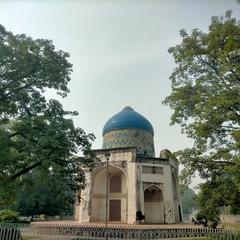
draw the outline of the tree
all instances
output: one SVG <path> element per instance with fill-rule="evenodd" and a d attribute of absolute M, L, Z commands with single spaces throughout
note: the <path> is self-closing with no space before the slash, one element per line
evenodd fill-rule
<path fill-rule="evenodd" d="M 42 171 L 37 170 L 39 169 L 35 169 L 30 173 L 28 173 L 23 176 L 22 181 L 18 184 L 16 192 L 16 202 L 13 207 L 23 216 L 30 216 L 44 214 L 52 216 L 57 215 L 72 215 L 75 201 L 75 193 L 69 185 L 68 182 L 74 179 L 69 179 L 70 176 L 63 178 L 57 173 Z"/>
<path fill-rule="evenodd" d="M 51 41 L 40 39 L 35 40 L 23 34 L 19 35 L 15 35 L 0 25 L 0 102 L 0 200 L 0 204 L 8 204 L 14 200 L 15 188 L 17 182 L 22 180 L 22 176 L 36 169 L 58 173 L 60 178 L 64 179 L 69 176 L 78 184 L 72 184 L 72 180 L 69 183 L 73 189 L 84 187 L 84 171 L 91 167 L 94 162 L 91 150 L 91 142 L 95 137 L 91 134 L 86 134 L 82 128 L 75 128 L 71 117 L 77 115 L 77 112 L 65 111 L 60 103 L 56 100 L 45 98 L 44 91 L 51 89 L 56 90 L 59 95 L 65 97 L 69 91 L 67 85 L 70 80 L 70 74 L 72 71 L 72 66 L 68 61 L 69 54 L 62 51 L 56 51 L 54 46 Z M 91 156 L 87 162 L 84 158 L 77 157 L 78 152 L 80 151 Z"/>
<path fill-rule="evenodd" d="M 199 205 L 200 209 L 199 215 L 204 216 L 206 216 L 209 221 L 214 222 L 218 222 L 221 209 L 220 207 L 229 206 L 231 206 L 231 209 L 232 213 L 238 213 L 240 204 L 239 203 L 240 195 L 238 191 L 236 191 L 236 186 L 230 177 L 221 176 L 216 179 L 217 180 L 212 180 L 207 182 L 203 184 L 201 184 L 201 190 L 197 196 L 197 201 Z"/>
<path fill-rule="evenodd" d="M 180 124 L 182 131 L 194 140 L 193 147 L 182 150 L 177 153 L 179 160 L 184 166 L 182 173 L 182 178 L 187 184 L 192 176 L 197 170 L 206 183 L 202 185 L 203 195 L 208 191 L 213 192 L 220 191 L 214 197 L 210 194 L 205 197 L 205 203 L 212 202 L 211 206 L 218 207 L 225 205 L 231 205 L 233 209 L 240 209 L 240 117 L 240 25 L 235 18 L 233 18 L 229 9 L 223 17 L 212 17 L 208 32 L 204 33 L 196 28 L 189 35 L 185 30 L 181 30 L 180 33 L 182 40 L 181 44 L 170 48 L 169 51 L 173 56 L 177 65 L 170 77 L 172 84 L 172 90 L 171 95 L 166 98 L 164 103 L 170 106 L 174 111 L 171 120 L 171 124 Z M 231 191 L 222 192 L 229 183 L 231 182 Z M 228 193 L 232 197 L 227 197 Z"/>

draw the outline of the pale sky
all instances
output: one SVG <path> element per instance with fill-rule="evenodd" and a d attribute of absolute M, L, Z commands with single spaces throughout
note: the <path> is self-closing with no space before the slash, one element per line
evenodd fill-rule
<path fill-rule="evenodd" d="M 56 48 L 70 53 L 69 61 L 73 64 L 73 71 L 69 85 L 70 93 L 65 99 L 60 99 L 66 110 L 75 110 L 79 111 L 79 116 L 74 118 L 75 125 L 95 134 L 96 138 L 93 148 L 101 148 L 103 126 L 110 117 L 126 106 L 130 106 L 145 117 L 152 123 L 155 134 L 155 144 L 156 158 L 161 150 L 166 148 L 171 151 L 175 151 L 191 146 L 191 141 L 182 134 L 179 126 L 169 126 L 172 110 L 162 104 L 163 99 L 171 93 L 171 84 L 169 77 L 175 66 L 173 57 L 167 52 L 168 48 L 181 42 L 179 31 L 183 28 L 189 31 L 196 27 L 207 32 L 211 16 L 224 14 L 227 9 L 232 9 L 234 16 L 240 19 L 240 6 L 236 0 L 94 0 L 5 0 L 0 0 L 0 23 L 8 30 L 16 34 L 24 33 L 34 38 L 52 39 Z M 56 98 L 55 94 L 51 94 L 52 98 Z"/>

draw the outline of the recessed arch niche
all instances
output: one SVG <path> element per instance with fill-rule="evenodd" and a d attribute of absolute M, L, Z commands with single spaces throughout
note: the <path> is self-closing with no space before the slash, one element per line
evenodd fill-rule
<path fill-rule="evenodd" d="M 164 201 L 163 194 L 162 190 L 158 187 L 154 185 L 151 185 L 145 189 L 144 192 L 144 206 L 145 222 L 148 223 L 164 223 Z"/>
<path fill-rule="evenodd" d="M 90 222 L 106 222 L 106 198 L 108 198 L 108 221 L 112 221 L 125 222 L 127 221 L 127 187 L 126 174 L 124 170 L 117 166 L 109 165 L 108 176 L 107 175 L 107 170 L 106 165 L 97 171 L 94 175 L 92 179 L 91 199 L 91 207 Z M 107 187 L 107 180 L 108 182 L 108 197 L 106 191 Z"/>

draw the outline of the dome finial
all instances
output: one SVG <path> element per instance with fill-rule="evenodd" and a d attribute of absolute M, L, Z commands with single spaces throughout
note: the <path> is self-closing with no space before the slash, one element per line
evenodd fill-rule
<path fill-rule="evenodd" d="M 127 106 L 123 108 L 123 111 L 134 111 L 134 109 L 129 106 Z"/>

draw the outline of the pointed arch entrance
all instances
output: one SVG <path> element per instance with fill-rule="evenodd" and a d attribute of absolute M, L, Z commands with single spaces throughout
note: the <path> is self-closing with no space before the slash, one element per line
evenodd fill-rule
<path fill-rule="evenodd" d="M 107 179 L 107 175 L 106 166 L 98 170 L 93 177 L 91 195 L 91 212 L 90 214 L 91 218 L 91 222 L 106 222 L 106 198 L 108 198 L 108 213 L 107 220 L 111 222 L 127 222 L 127 191 L 126 174 L 120 167 L 109 164 L 109 173 Z M 106 183 L 108 180 L 108 197 L 106 191 Z"/>
<path fill-rule="evenodd" d="M 164 202 L 162 190 L 158 187 L 154 185 L 151 185 L 145 189 L 144 194 L 144 206 L 145 222 L 148 223 L 164 223 Z"/>

